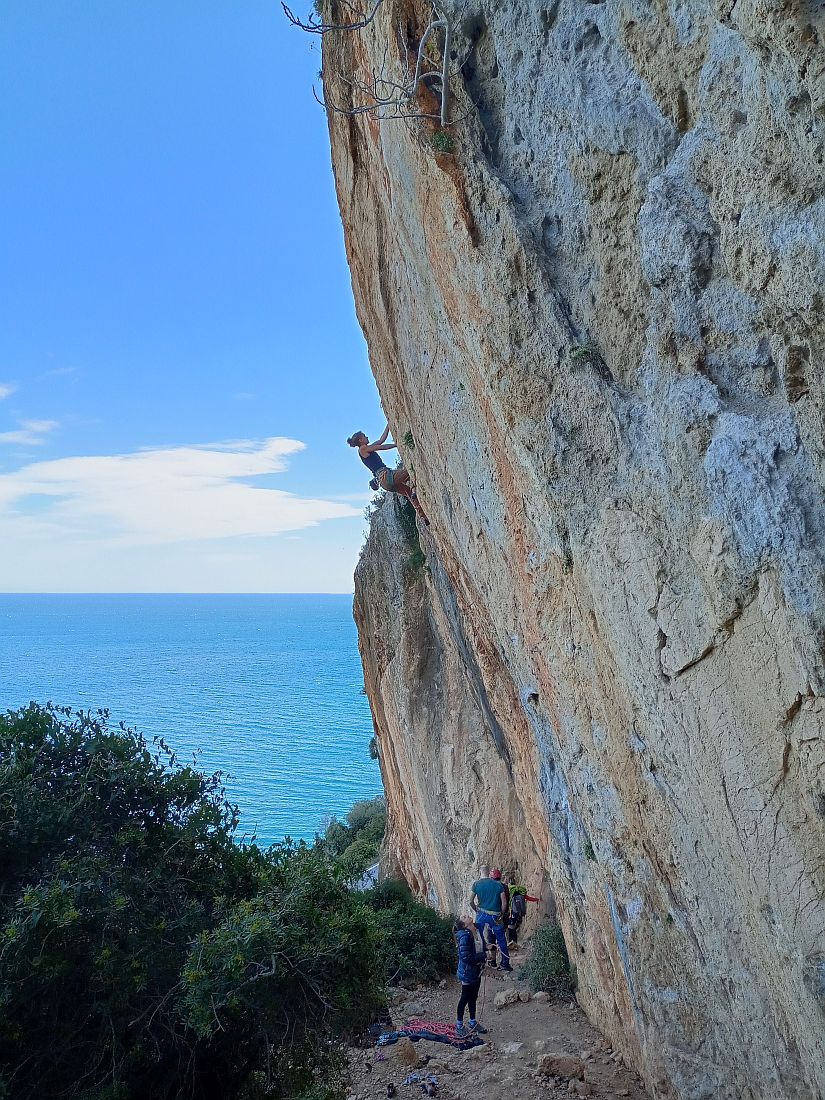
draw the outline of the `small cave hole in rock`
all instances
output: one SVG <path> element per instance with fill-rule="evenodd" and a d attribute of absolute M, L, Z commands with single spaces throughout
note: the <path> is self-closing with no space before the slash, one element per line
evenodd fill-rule
<path fill-rule="evenodd" d="M 597 46 L 601 41 L 602 36 L 598 26 L 594 23 L 588 23 L 575 46 L 575 53 L 580 53 L 587 49 Z"/>
<path fill-rule="evenodd" d="M 546 35 L 552 30 L 557 20 L 561 0 L 555 0 L 550 4 L 541 13 L 541 19 L 543 28 Z"/>
<path fill-rule="evenodd" d="M 535 692 L 530 692 L 527 697 L 527 702 L 532 706 L 537 706 L 539 702 L 539 695 Z"/>

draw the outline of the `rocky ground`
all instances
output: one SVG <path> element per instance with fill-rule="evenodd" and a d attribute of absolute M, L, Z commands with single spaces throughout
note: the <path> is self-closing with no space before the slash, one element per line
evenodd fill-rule
<path fill-rule="evenodd" d="M 483 1045 L 464 1052 L 446 1045 L 423 1040 L 413 1044 L 407 1040 L 379 1050 L 370 1047 L 351 1050 L 349 1100 L 375 1100 L 388 1097 L 387 1084 L 395 1086 L 398 1100 L 418 1100 L 424 1094 L 421 1082 L 403 1086 L 404 1077 L 417 1070 L 423 1078 L 432 1073 L 437 1079 L 437 1095 L 452 1100 L 546 1100 L 550 1097 L 586 1096 L 606 1100 L 625 1098 L 636 1100 L 649 1096 L 641 1080 L 588 1022 L 576 1001 L 546 999 L 546 994 L 531 996 L 526 984 L 517 977 L 489 969 L 478 1010 L 480 1022 L 488 1029 Z M 460 991 L 456 978 L 414 992 L 396 991 L 390 1008 L 394 1023 L 399 1028 L 412 1016 L 451 1023 Z M 512 1001 L 498 1008 L 496 999 Z"/>

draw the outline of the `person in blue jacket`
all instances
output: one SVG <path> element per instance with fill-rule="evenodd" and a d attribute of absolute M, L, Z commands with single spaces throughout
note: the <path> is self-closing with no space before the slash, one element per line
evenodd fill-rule
<path fill-rule="evenodd" d="M 463 987 L 457 1009 L 456 1035 L 463 1036 L 472 1032 L 485 1033 L 486 1031 L 476 1020 L 476 1008 L 486 954 L 483 938 L 470 917 L 463 917 L 456 920 L 454 930 L 458 952 L 458 963 L 457 976 Z M 469 1027 L 465 1028 L 463 1022 L 465 1008 L 469 1010 Z"/>

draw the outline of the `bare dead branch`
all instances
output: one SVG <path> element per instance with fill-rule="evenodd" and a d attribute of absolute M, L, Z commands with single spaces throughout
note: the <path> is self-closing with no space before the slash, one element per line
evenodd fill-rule
<path fill-rule="evenodd" d="M 328 24 L 316 19 L 314 15 L 310 14 L 308 23 L 300 20 L 283 0 L 281 5 L 287 18 L 292 24 L 309 33 L 320 35 L 333 31 L 350 31 L 364 28 L 371 23 L 384 0 L 376 0 L 374 7 L 369 14 L 356 13 L 358 17 L 349 23 L 337 24 Z M 351 4 L 345 4 L 351 10 L 356 11 Z"/>
<path fill-rule="evenodd" d="M 362 114 L 369 114 L 376 120 L 417 117 L 431 119 L 438 117 L 443 128 L 449 125 L 449 83 L 451 31 L 448 19 L 436 17 L 437 13 L 433 8 L 433 16 L 419 41 L 414 72 L 402 83 L 386 78 L 383 74 L 387 64 L 388 47 L 385 46 L 383 64 L 379 74 L 372 74 L 372 87 L 357 80 L 344 78 L 339 74 L 339 79 L 366 98 L 366 102 L 358 106 L 344 108 L 332 102 L 324 89 L 321 97 L 313 90 L 313 96 L 319 104 L 334 112 L 352 117 Z M 359 11 L 347 0 L 340 0 L 353 14 L 352 21 L 344 23 L 326 23 L 311 13 L 306 21 L 299 19 L 285 1 L 280 2 L 288 21 L 304 31 L 322 36 L 330 32 L 362 30 L 373 21 L 384 0 L 377 0 L 369 13 Z M 425 112 L 408 110 L 407 105 L 412 101 L 421 85 L 432 81 L 441 81 L 441 107 L 439 116 Z M 444 36 L 440 70 L 422 71 L 426 61 L 425 50 L 430 37 L 440 29 Z"/>

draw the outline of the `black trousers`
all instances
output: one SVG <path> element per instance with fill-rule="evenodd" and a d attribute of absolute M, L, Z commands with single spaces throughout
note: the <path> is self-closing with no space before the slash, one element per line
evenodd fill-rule
<path fill-rule="evenodd" d="M 465 1008 L 469 1008 L 469 1018 L 473 1021 L 476 1017 L 476 1009 L 477 999 L 481 983 L 481 977 L 473 983 L 469 984 L 462 984 L 462 993 L 458 1004 L 456 1017 L 460 1022 L 463 1018 Z"/>

